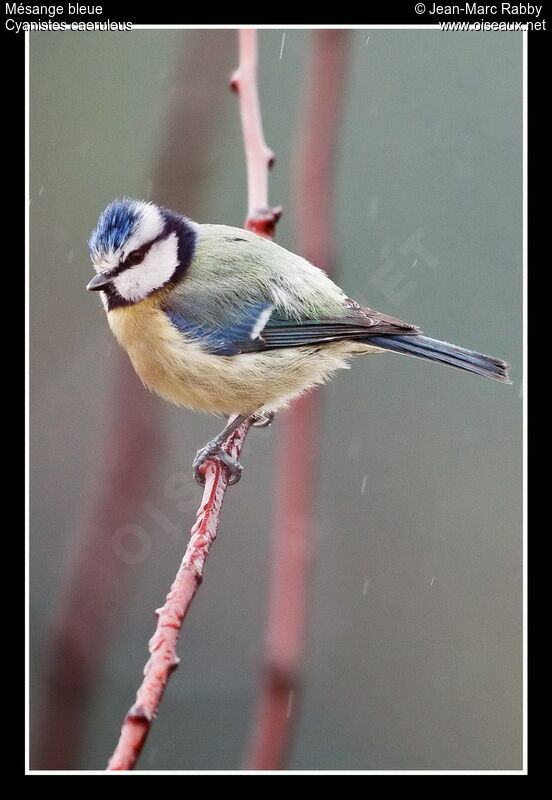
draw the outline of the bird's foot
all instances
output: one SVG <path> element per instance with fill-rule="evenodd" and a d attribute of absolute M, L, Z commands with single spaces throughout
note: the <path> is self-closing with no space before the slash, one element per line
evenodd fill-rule
<path fill-rule="evenodd" d="M 216 459 L 223 463 L 228 469 L 230 476 L 228 482 L 229 486 L 234 485 L 240 480 L 243 469 L 242 465 L 235 459 L 225 452 L 222 445 L 218 439 L 214 439 L 198 450 L 192 465 L 194 477 L 196 481 L 199 485 L 204 486 L 205 480 L 203 473 L 202 468 L 207 461 L 211 459 Z"/>
<path fill-rule="evenodd" d="M 257 416 L 253 423 L 253 427 L 258 428 L 262 428 L 267 427 L 271 425 L 273 421 L 275 416 L 275 412 L 269 412 L 269 413 Z"/>

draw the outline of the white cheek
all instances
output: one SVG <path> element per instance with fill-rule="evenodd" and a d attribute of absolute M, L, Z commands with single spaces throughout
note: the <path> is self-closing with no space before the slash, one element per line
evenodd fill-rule
<path fill-rule="evenodd" d="M 172 233 L 169 237 L 154 244 L 142 264 L 129 268 L 116 277 L 113 282 L 116 290 L 119 295 L 130 302 L 138 302 L 146 298 L 149 294 L 165 285 L 172 277 L 178 265 L 178 242 L 176 233 Z"/>

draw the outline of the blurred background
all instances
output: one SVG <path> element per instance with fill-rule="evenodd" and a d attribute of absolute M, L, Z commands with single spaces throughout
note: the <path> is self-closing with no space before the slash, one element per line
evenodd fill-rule
<path fill-rule="evenodd" d="M 513 387 L 398 356 L 359 359 L 322 391 L 323 417 L 316 496 L 315 553 L 300 714 L 288 766 L 293 769 L 521 769 L 521 672 L 521 533 L 522 37 L 513 33 L 446 33 L 416 30 L 352 31 L 336 169 L 335 218 L 338 281 L 352 298 L 421 326 L 427 334 L 510 360 Z M 96 297 L 83 290 L 92 273 L 85 243 L 101 209 L 116 196 L 148 197 L 204 222 L 242 226 L 246 207 L 245 169 L 238 106 L 227 85 L 237 61 L 236 31 L 139 30 L 128 33 L 34 33 L 30 34 L 31 206 L 31 766 L 103 770 L 141 677 L 155 618 L 183 554 L 201 493 L 189 478 L 192 456 L 220 427 L 218 420 L 169 406 L 147 394 L 119 352 Z M 278 420 L 269 430 L 252 430 L 243 452 L 244 480 L 227 494 L 219 533 L 180 641 L 181 666 L 171 680 L 139 766 L 144 769 L 240 769 L 251 723 L 264 627 Z M 293 250 L 293 132 L 298 120 L 310 31 L 262 30 L 259 35 L 261 100 L 267 141 L 278 157 L 270 182 L 270 200 L 285 207 L 276 240 Z"/>

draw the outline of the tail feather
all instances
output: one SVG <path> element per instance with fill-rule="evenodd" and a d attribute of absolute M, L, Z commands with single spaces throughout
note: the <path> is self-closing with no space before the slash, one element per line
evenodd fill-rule
<path fill-rule="evenodd" d="M 404 336 L 387 334 L 370 338 L 370 343 L 387 350 L 443 364 L 473 373 L 489 377 L 508 384 L 512 383 L 509 374 L 510 366 L 504 361 L 445 342 L 440 341 L 421 335 Z"/>

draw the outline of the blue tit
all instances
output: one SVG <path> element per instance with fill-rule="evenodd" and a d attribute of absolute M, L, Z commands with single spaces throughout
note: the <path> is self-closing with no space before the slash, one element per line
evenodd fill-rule
<path fill-rule="evenodd" d="M 146 387 L 179 406 L 230 417 L 229 423 L 219 435 L 199 450 L 193 464 L 195 478 L 202 483 L 201 467 L 207 459 L 218 458 L 230 469 L 229 483 L 238 482 L 242 467 L 226 453 L 222 446 L 231 432 L 250 416 L 259 421 L 270 420 L 275 412 L 306 391 L 325 382 L 337 370 L 346 367 L 354 355 L 389 351 L 408 355 L 509 383 L 509 366 L 504 361 L 422 335 L 418 327 L 363 306 L 348 297 L 322 270 L 273 242 L 246 230 L 217 224 L 201 224 L 150 202 L 123 198 L 112 203 L 103 211 L 88 243 L 96 274 L 86 288 L 100 293 L 110 327 Z"/>

